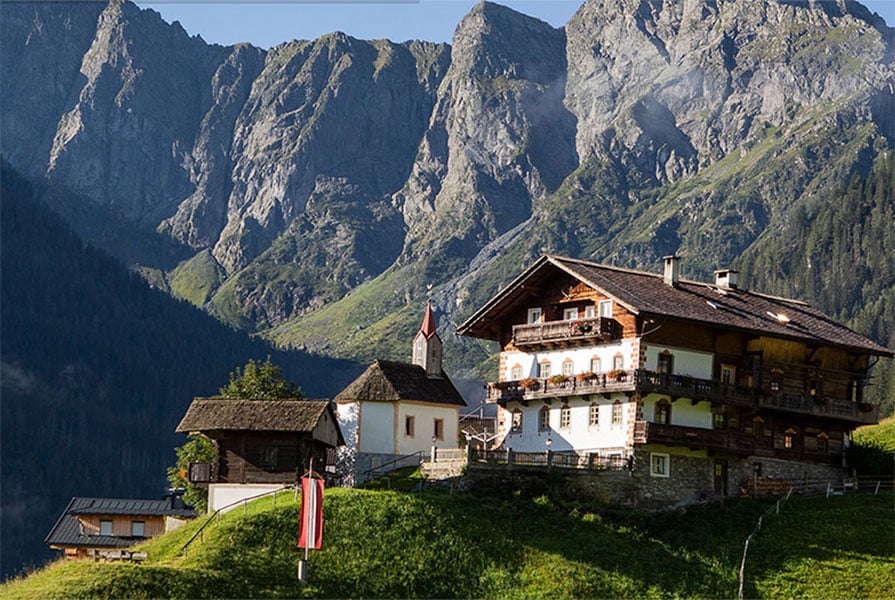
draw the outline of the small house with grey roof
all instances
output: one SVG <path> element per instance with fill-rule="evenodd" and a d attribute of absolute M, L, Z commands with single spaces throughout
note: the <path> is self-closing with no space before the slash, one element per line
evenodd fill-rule
<path fill-rule="evenodd" d="M 347 476 L 347 483 L 358 485 L 375 475 L 392 469 L 419 463 L 420 459 L 427 457 L 433 448 L 457 448 L 459 411 L 466 403 L 442 368 L 442 342 L 437 333 L 432 306 L 428 302 L 422 325 L 412 341 L 412 364 L 377 359 L 356 379 L 335 397 L 339 420 L 347 445 L 341 452 L 339 470 Z"/>
<path fill-rule="evenodd" d="M 185 504 L 180 496 L 174 491 L 161 500 L 73 497 L 45 539 L 45 543 L 52 549 L 62 550 L 67 558 L 83 558 L 107 551 L 121 550 L 160 534 L 177 528 L 187 520 L 197 517 L 198 513 L 191 507 Z"/>
<path fill-rule="evenodd" d="M 585 472 L 625 470 L 625 477 L 597 494 L 619 500 L 658 505 L 753 492 L 765 484 L 799 481 L 841 482 L 847 474 L 844 451 L 854 428 L 877 421 L 876 407 L 865 401 L 864 392 L 877 357 L 892 357 L 894 353 L 801 301 L 776 297 L 740 288 L 736 270 L 720 270 L 711 284 L 681 279 L 679 257 L 666 257 L 663 274 L 618 268 L 576 259 L 544 255 L 476 311 L 457 329 L 459 334 L 496 342 L 500 349 L 497 379 L 488 386 L 488 399 L 498 405 L 499 450 L 492 460 L 576 468 Z"/>

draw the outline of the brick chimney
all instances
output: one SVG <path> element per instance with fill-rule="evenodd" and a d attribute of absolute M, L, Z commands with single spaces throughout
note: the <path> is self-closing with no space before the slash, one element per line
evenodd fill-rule
<path fill-rule="evenodd" d="M 664 257 L 664 283 L 673 287 L 678 287 L 680 276 L 680 257 L 673 255 Z"/>

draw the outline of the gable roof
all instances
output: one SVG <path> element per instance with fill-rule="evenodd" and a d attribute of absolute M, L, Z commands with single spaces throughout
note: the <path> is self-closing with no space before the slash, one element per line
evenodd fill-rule
<path fill-rule="evenodd" d="M 117 548 L 130 546 L 143 539 L 124 536 L 87 535 L 81 532 L 78 516 L 122 516 L 145 517 L 154 516 L 158 517 L 171 516 L 181 518 L 194 518 L 200 515 L 195 509 L 182 504 L 182 501 L 175 502 L 173 508 L 170 499 L 156 500 L 92 498 L 74 497 L 59 518 L 45 539 L 45 543 L 54 546 L 81 546 Z"/>
<path fill-rule="evenodd" d="M 176 429 L 178 433 L 217 431 L 269 431 L 299 433 L 313 433 L 322 420 L 333 423 L 338 433 L 339 444 L 344 444 L 330 401 L 325 399 L 252 400 L 221 398 L 195 398 Z"/>
<path fill-rule="evenodd" d="M 873 355 L 895 356 L 892 351 L 868 339 L 801 301 L 774 297 L 741 289 L 720 288 L 712 284 L 682 280 L 674 287 L 665 283 L 663 275 L 602 265 L 576 259 L 546 255 L 537 261 L 457 328 L 459 334 L 496 340 L 495 331 L 487 326 L 489 320 L 494 321 L 528 300 L 529 289 L 556 275 L 558 271 L 568 274 L 616 301 L 632 313 L 678 319 L 712 325 L 720 328 L 752 332 L 770 337 L 798 340 L 807 343 L 822 343 Z"/>
<path fill-rule="evenodd" d="M 445 373 L 440 377 L 428 377 L 424 369 L 418 365 L 380 360 L 376 360 L 356 379 L 334 398 L 336 402 L 359 401 L 394 402 L 403 401 L 418 401 L 449 405 L 466 406 L 465 402 Z"/>

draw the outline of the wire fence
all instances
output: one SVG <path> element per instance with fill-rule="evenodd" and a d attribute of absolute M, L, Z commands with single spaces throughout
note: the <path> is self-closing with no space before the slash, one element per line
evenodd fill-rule
<path fill-rule="evenodd" d="M 877 495 L 881 492 L 895 491 L 895 478 L 888 476 L 883 477 L 858 477 L 844 480 L 840 483 L 833 483 L 826 479 L 807 479 L 791 484 L 785 496 L 780 498 L 759 517 L 755 527 L 745 541 L 739 573 L 738 590 L 737 599 L 742 600 L 744 596 L 745 571 L 749 545 L 761 529 L 765 518 L 774 515 L 779 515 L 781 509 L 794 493 L 805 495 L 824 495 L 828 498 L 832 495 L 841 495 L 847 492 L 854 493 L 865 493 Z"/>

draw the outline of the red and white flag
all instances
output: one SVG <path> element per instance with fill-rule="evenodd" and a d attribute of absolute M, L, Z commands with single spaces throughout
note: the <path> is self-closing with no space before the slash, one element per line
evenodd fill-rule
<path fill-rule="evenodd" d="M 323 503 L 324 483 L 322 479 L 315 479 L 304 476 L 301 480 L 302 488 L 298 548 L 320 549 L 322 545 L 323 517 L 322 507 Z"/>

